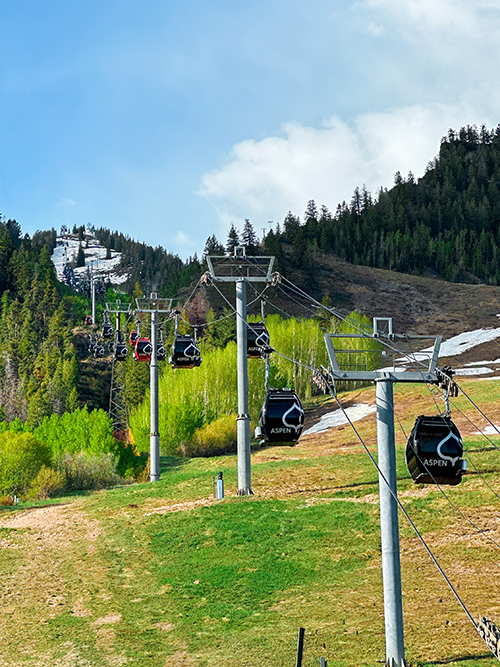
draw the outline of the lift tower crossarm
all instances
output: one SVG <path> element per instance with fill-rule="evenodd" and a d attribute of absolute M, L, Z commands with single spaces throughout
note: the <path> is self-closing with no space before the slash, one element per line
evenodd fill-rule
<path fill-rule="evenodd" d="M 106 302 L 105 306 L 108 313 L 119 313 L 130 314 L 132 309 L 132 305 L 127 303 L 123 303 L 119 300 L 114 302 Z"/>
<path fill-rule="evenodd" d="M 434 345 L 427 370 L 418 371 L 402 370 L 389 370 L 385 369 L 375 370 L 349 371 L 341 370 L 337 357 L 337 352 L 342 352 L 342 350 L 335 350 L 333 343 L 334 339 L 344 338 L 371 339 L 380 340 L 382 336 L 375 336 L 360 334 L 324 334 L 324 338 L 331 367 L 331 371 L 332 379 L 338 381 L 367 381 L 388 380 L 392 382 L 426 382 L 433 383 L 437 382 L 436 367 L 442 340 L 442 336 L 399 336 L 391 335 L 389 340 L 397 340 L 398 338 L 402 340 L 425 340 L 434 339 Z"/>

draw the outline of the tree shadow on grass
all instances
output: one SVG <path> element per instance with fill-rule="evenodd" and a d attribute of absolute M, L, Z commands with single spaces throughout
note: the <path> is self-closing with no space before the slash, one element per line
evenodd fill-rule
<path fill-rule="evenodd" d="M 174 470 L 179 471 L 184 467 L 190 462 L 189 458 L 178 457 L 168 456 L 160 456 L 160 473 Z"/>
<path fill-rule="evenodd" d="M 432 662 L 426 663 L 420 663 L 420 667 L 433 667 L 437 665 L 446 665 L 468 661 L 477 660 L 494 659 L 493 653 L 488 652 L 488 653 L 476 655 L 471 655 L 454 657 L 450 657 L 443 660 L 437 660 Z"/>

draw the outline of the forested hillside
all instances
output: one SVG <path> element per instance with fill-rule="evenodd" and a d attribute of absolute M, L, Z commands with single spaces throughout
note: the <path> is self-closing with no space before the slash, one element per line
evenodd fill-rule
<path fill-rule="evenodd" d="M 21 229 L 15 221 L 0 223 L 0 285 L 1 299 L 0 322 L 0 417 L 9 421 L 19 418 L 33 426 L 38 425 L 45 415 L 55 412 L 59 414 L 78 407 L 77 385 L 78 381 L 78 365 L 72 339 L 71 328 L 81 317 L 85 309 L 85 299 L 80 295 L 72 294 L 57 281 L 54 269 L 44 235 L 35 234 L 32 240 L 27 235 L 21 239 Z"/>
<path fill-rule="evenodd" d="M 492 131 L 467 127 L 455 132 L 451 130 L 442 141 L 438 156 L 430 162 L 422 178 L 396 176 L 394 187 L 372 196 L 366 189 L 356 189 L 350 203 L 340 204 L 334 214 L 310 200 L 303 222 L 291 212 L 260 243 L 250 221 L 246 220 L 240 233 L 233 225 L 224 246 L 212 234 L 206 241 L 204 253 L 217 254 L 231 251 L 239 243 L 245 243 L 250 254 L 274 254 L 277 260 L 276 268 L 284 274 L 291 274 L 301 287 L 321 298 L 328 287 L 317 279 L 325 253 L 354 264 L 418 274 L 438 276 L 452 281 L 500 284 L 500 127 Z M 81 324 L 89 309 L 88 295 L 75 292 L 57 281 L 50 257 L 56 244 L 57 230 L 46 230 L 23 236 L 16 220 L 0 221 L 0 416 L 9 421 L 18 417 L 34 426 L 51 413 L 61 413 L 79 406 L 106 407 L 108 368 L 98 369 L 99 362 L 85 363 L 86 343 L 82 333 L 75 335 L 74 327 Z M 163 296 L 175 296 L 182 289 L 193 285 L 207 266 L 195 256 L 184 261 L 160 247 L 153 248 L 117 232 L 102 228 L 90 230 L 105 247 L 122 253 L 122 268 L 129 272 L 122 299 L 131 299 L 134 288 L 138 294 L 156 290 Z M 147 383 L 146 373 L 137 373 L 134 366 L 129 375 L 139 375 L 129 384 L 136 405 L 141 400 Z M 213 293 L 214 303 L 207 303 L 205 310 L 223 308 Z M 85 239 L 86 228 L 74 226 L 73 231 Z"/>
<path fill-rule="evenodd" d="M 411 173 L 405 178 L 397 172 L 393 189 L 381 189 L 375 197 L 364 188 L 357 188 L 350 202 L 340 204 L 333 215 L 325 206 L 318 209 L 314 201 L 310 201 L 304 216 L 304 222 L 290 212 L 282 224 L 266 236 L 265 245 L 268 252 L 277 256 L 283 272 L 289 267 L 300 267 L 312 276 L 318 249 L 351 263 L 403 272 L 433 275 L 455 282 L 482 282 L 500 285 L 500 126 L 493 130 L 471 127 L 449 132 L 442 140 L 438 156 L 430 162 L 423 177 L 417 180 Z"/>
<path fill-rule="evenodd" d="M 122 253 L 121 267 L 127 270 L 129 278 L 125 287 L 132 291 L 137 281 L 146 293 L 153 291 L 167 297 L 174 296 L 178 289 L 189 285 L 193 279 L 200 274 L 200 263 L 195 255 L 184 262 L 179 257 L 168 252 L 160 246 L 154 248 L 144 243 L 139 242 L 117 231 L 113 232 L 105 228 L 95 229 L 95 234 L 100 243 L 107 248 Z"/>

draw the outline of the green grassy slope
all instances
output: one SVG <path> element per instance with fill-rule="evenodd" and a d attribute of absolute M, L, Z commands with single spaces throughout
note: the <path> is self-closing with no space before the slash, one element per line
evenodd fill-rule
<path fill-rule="evenodd" d="M 2 584 L 0 627 L 0 666 L 71 667 L 121 665 L 151 666 L 248 667 L 293 665 L 297 628 L 306 627 L 304 667 L 318 665 L 323 654 L 331 666 L 348 667 L 374 665 L 385 658 L 376 471 L 349 428 L 339 427 L 324 434 L 304 437 L 295 448 L 271 447 L 253 453 L 253 497 L 236 497 L 236 457 L 191 460 L 163 459 L 160 483 L 134 485 L 69 499 L 43 507 L 3 509 L 0 515 L 0 580 Z M 403 458 L 404 435 L 397 432 L 399 496 L 475 617 L 482 613 L 500 622 L 500 603 L 497 599 L 499 549 L 491 540 L 500 541 L 500 502 L 477 474 L 469 474 L 460 486 L 445 490 L 456 507 L 483 530 L 479 533 L 466 523 L 435 487 L 416 487 L 407 474 Z M 417 667 L 442 664 L 481 667 L 495 663 L 409 528 L 401 518 L 403 584 L 407 660 Z M 474 461 L 495 493 L 500 493 L 500 454 L 456 411 L 456 417 Z M 396 411 L 407 433 L 417 413 L 434 410 L 432 398 L 420 387 L 400 387 L 396 391 Z M 469 382 L 464 385 L 490 416 L 499 417 L 499 382 Z M 356 424 L 371 450 L 376 451 L 374 414 Z M 212 500 L 212 477 L 223 469 L 227 495 L 223 501 Z M 373 388 L 354 393 L 353 402 L 374 402 Z M 484 428 L 463 397 L 457 407 Z"/>

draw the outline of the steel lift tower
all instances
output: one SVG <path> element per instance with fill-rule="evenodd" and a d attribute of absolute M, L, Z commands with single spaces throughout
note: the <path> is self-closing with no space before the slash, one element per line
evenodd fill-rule
<path fill-rule="evenodd" d="M 150 421 L 151 425 L 150 438 L 150 482 L 159 481 L 160 475 L 160 446 L 159 423 L 158 415 L 159 411 L 158 380 L 157 339 L 158 314 L 167 314 L 171 312 L 173 299 L 167 298 L 159 298 L 156 293 L 151 293 L 149 298 L 136 299 L 136 303 L 137 307 L 135 312 L 138 314 L 150 314 L 151 330 L 150 338 L 152 350 L 150 365 Z"/>
<path fill-rule="evenodd" d="M 441 341 L 441 336 L 414 336 L 392 334 L 392 318 L 373 318 L 373 334 L 324 334 L 330 365 L 330 377 L 335 382 L 374 382 L 376 386 L 377 428 L 380 511 L 386 652 L 386 667 L 405 667 L 404 638 L 397 492 L 393 386 L 396 382 L 431 383 L 437 382 L 436 367 Z M 400 347 L 418 340 L 434 341 L 432 345 L 421 352 L 404 354 Z M 392 347 L 394 352 L 391 366 L 391 355 L 386 351 Z M 363 350 L 363 339 L 367 342 Z M 379 340 L 379 345 L 372 343 Z"/>
<path fill-rule="evenodd" d="M 226 283 L 234 283 L 236 287 L 237 347 L 238 410 L 237 427 L 238 491 L 238 495 L 252 495 L 251 480 L 250 421 L 250 417 L 248 413 L 248 377 L 247 354 L 247 323 L 246 290 L 247 283 L 272 283 L 271 275 L 275 257 L 253 256 L 247 256 L 244 245 L 235 248 L 233 256 L 206 256 L 211 279 L 215 282 Z"/>

